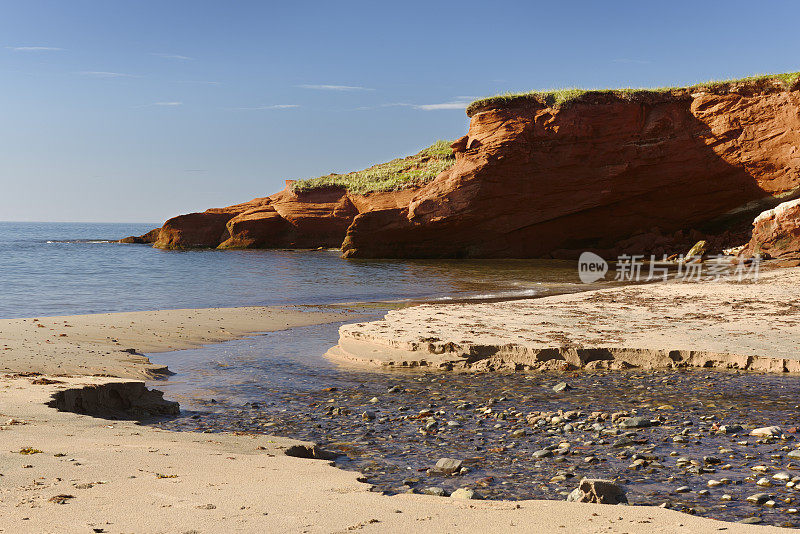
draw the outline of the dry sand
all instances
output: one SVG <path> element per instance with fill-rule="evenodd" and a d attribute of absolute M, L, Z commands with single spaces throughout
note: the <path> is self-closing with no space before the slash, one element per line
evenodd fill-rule
<path fill-rule="evenodd" d="M 691 283 L 679 281 L 601 290 L 575 294 L 497 303 L 438 305 L 425 305 L 389 312 L 383 320 L 341 326 L 339 346 L 328 352 L 331 356 L 348 363 L 390 366 L 426 366 L 447 369 L 563 369 L 568 366 L 606 368 L 644 367 L 649 368 L 690 366 L 800 373 L 800 268 L 763 272 L 757 282 L 715 281 Z"/>
<path fill-rule="evenodd" d="M 716 522 L 661 508 L 568 503 L 563 501 L 468 501 L 420 495 L 383 496 L 369 491 L 369 485 L 357 481 L 358 474 L 337 469 L 327 461 L 288 457 L 283 450 L 302 442 L 262 435 L 179 433 L 56 410 L 46 405 L 58 391 L 85 388 L 102 390 L 116 384 L 141 383 L 130 379 L 90 376 L 54 376 L 108 371 L 121 376 L 148 376 L 154 367 L 142 356 L 132 358 L 118 349 L 132 347 L 144 352 L 188 347 L 289 325 L 338 320 L 340 316 L 301 314 L 273 309 L 243 309 L 235 310 L 193 310 L 49 318 L 0 322 L 3 344 L 12 349 L 1 352 L 3 365 L 16 373 L 34 370 L 49 374 L 54 383 L 37 376 L 4 375 L 0 380 L 0 532 L 310 532 L 507 532 L 648 533 L 769 532 L 781 529 Z"/>

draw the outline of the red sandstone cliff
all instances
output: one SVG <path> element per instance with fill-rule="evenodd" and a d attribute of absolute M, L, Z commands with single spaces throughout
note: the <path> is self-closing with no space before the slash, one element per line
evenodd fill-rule
<path fill-rule="evenodd" d="M 557 108 L 532 98 L 480 109 L 472 115 L 468 134 L 453 144 L 457 163 L 422 188 L 357 196 L 337 188 L 296 194 L 289 187 L 280 193 L 235 206 L 176 217 L 167 221 L 155 237 L 155 246 L 167 248 L 193 247 L 341 247 L 345 257 L 565 257 L 586 249 L 662 254 L 681 251 L 714 221 L 718 244 L 741 244 L 750 236 L 733 231 L 733 243 L 726 243 L 725 219 L 763 209 L 775 198 L 789 198 L 800 189 L 800 81 L 788 88 L 775 81 L 758 81 L 694 92 L 688 90 L 630 95 L 608 92 L 592 92 Z"/>
<path fill-rule="evenodd" d="M 637 234 L 654 236 L 641 242 L 638 252 L 662 252 L 641 249 L 656 237 L 696 227 L 767 197 L 792 194 L 800 185 L 800 85 L 788 89 L 770 83 L 731 88 L 722 94 L 681 92 L 630 99 L 613 94 L 593 93 L 557 110 L 537 101 L 525 101 L 518 105 L 483 109 L 473 115 L 468 134 L 454 144 L 457 164 L 417 192 L 407 207 L 362 213 L 354 219 L 343 245 L 345 257 L 546 257 L 589 248 L 612 249 L 618 242 Z"/>

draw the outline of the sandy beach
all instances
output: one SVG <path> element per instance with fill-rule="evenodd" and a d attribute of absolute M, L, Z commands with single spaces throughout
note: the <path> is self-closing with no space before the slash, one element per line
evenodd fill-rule
<path fill-rule="evenodd" d="M 389 312 L 382 320 L 341 326 L 339 344 L 328 355 L 344 363 L 371 366 L 488 370 L 564 370 L 582 368 L 602 369 L 695 367 L 800 373 L 800 308 L 795 304 L 800 298 L 800 268 L 764 271 L 756 282 L 728 279 L 698 282 L 673 281 L 541 298 L 484 304 L 423 305 Z"/>
<path fill-rule="evenodd" d="M 178 310 L 2 321 L 2 338 L 5 374 L 0 381 L 0 481 L 0 532 L 327 532 L 364 531 L 381 532 L 670 532 L 769 532 L 777 528 L 727 524 L 653 507 L 581 504 L 558 501 L 480 501 L 407 494 L 388 497 L 370 491 L 370 485 L 358 481 L 359 474 L 336 469 L 329 461 L 286 456 L 285 449 L 305 443 L 265 435 L 168 432 L 127 421 L 116 421 L 57 410 L 47 405 L 61 392 L 104 391 L 142 382 L 129 378 L 151 376 L 155 369 L 144 354 L 133 355 L 119 350 L 130 346 L 144 353 L 195 346 L 251 333 L 342 319 L 342 315 L 267 309 Z M 99 373 L 121 377 L 87 376 Z"/>

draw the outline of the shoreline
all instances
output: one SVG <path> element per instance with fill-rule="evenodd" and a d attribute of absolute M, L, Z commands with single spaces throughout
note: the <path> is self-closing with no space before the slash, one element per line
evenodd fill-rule
<path fill-rule="evenodd" d="M 492 303 L 458 304 L 428 304 L 389 312 L 382 320 L 342 325 L 339 343 L 328 351 L 327 356 L 338 362 L 369 367 L 412 368 L 477 371 L 512 370 L 516 371 L 641 368 L 645 369 L 699 367 L 800 374 L 800 357 L 795 350 L 800 342 L 800 308 L 790 303 L 800 300 L 800 268 L 789 268 L 762 273 L 757 283 L 727 281 L 686 283 L 677 281 L 601 289 L 539 298 Z"/>
<path fill-rule="evenodd" d="M 101 375 L 128 378 L 157 379 L 172 374 L 165 366 L 152 364 L 145 354 L 187 349 L 227 341 L 260 333 L 308 325 L 342 321 L 351 315 L 340 311 L 333 312 L 299 311 L 282 307 L 235 307 L 162 310 L 12 319 L 0 319 L 0 373 L 36 372 L 47 374 Z"/>

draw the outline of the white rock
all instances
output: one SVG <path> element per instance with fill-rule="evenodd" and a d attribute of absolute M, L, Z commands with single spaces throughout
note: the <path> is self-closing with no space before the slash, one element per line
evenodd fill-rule
<path fill-rule="evenodd" d="M 750 436 L 765 437 L 771 437 L 779 435 L 783 432 L 780 426 L 770 426 L 768 427 L 756 428 L 750 432 Z"/>

